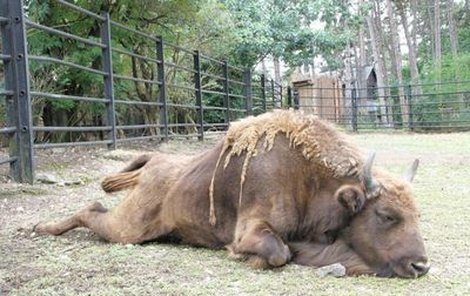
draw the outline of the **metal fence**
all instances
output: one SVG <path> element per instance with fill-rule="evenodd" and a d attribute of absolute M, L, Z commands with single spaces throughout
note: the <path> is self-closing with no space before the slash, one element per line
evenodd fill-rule
<path fill-rule="evenodd" d="M 307 113 L 315 114 L 322 118 L 336 123 L 354 131 L 363 130 L 405 129 L 410 131 L 423 132 L 448 131 L 457 131 L 470 130 L 470 81 L 454 81 L 452 82 L 426 83 L 405 85 L 381 88 L 374 87 L 366 88 L 347 88 L 339 86 L 339 88 L 317 88 L 309 86 L 293 89 L 292 93 L 295 106 Z"/>
<path fill-rule="evenodd" d="M 70 146 L 104 144 L 113 149 L 119 143 L 142 139 L 167 139 L 177 137 L 196 137 L 202 140 L 208 131 L 215 132 L 226 129 L 231 121 L 248 115 L 262 113 L 282 104 L 282 87 L 262 76 L 254 76 L 249 69 L 243 69 L 205 55 L 196 50 L 189 50 L 167 42 L 160 37 L 125 26 L 110 19 L 109 13 L 98 14 L 61 0 L 55 2 L 93 22 L 99 27 L 99 36 L 83 36 L 30 20 L 25 13 L 22 0 L 0 0 L 0 23 L 2 39 L 0 57 L 3 61 L 3 74 L 4 86 L 0 85 L 0 120 L 3 111 L 6 125 L 0 128 L 0 138 L 9 149 L 0 154 L 0 164 L 9 164 L 13 179 L 22 182 L 34 182 L 34 149 Z M 36 103 L 45 102 L 74 102 L 101 110 L 96 124 L 84 124 L 78 121 L 73 124 L 66 122 L 62 125 L 48 125 L 37 121 L 34 117 Z M 99 64 L 76 61 L 68 57 L 38 54 L 34 48 L 29 47 L 30 32 L 35 32 L 35 38 L 49 34 L 83 46 L 89 51 L 98 50 Z M 55 91 L 54 87 L 43 87 L 37 81 L 44 77 L 57 75 L 61 69 L 68 69 L 98 77 L 100 94 L 87 95 L 87 88 L 79 94 L 68 91 Z M 132 64 L 149 69 L 147 77 L 132 67 L 132 74 L 122 72 L 113 65 L 113 61 L 127 59 L 132 59 Z M 144 54 L 127 47 L 115 41 L 122 34 L 130 34 L 146 47 Z M 138 110 L 146 120 L 130 123 L 126 119 L 133 110 Z M 130 96 L 125 90 L 132 86 L 143 91 L 140 97 Z M 179 62 L 169 61 L 166 57 L 178 54 Z M 63 137 L 54 137 L 55 134 L 71 136 Z"/>
<path fill-rule="evenodd" d="M 274 108 L 293 107 L 336 123 L 354 131 L 380 129 L 405 129 L 415 131 L 470 130 L 470 81 L 464 81 L 361 89 L 337 86 L 337 88 L 291 87 L 284 88 L 261 75 L 254 75 L 250 69 L 243 69 L 203 54 L 196 50 L 190 50 L 167 42 L 161 37 L 128 27 L 112 20 L 107 12 L 96 13 L 62 0 L 53 1 L 68 11 L 78 15 L 97 29 L 94 35 L 81 35 L 70 26 L 53 26 L 27 18 L 22 1 L 17 0 L 0 0 L 1 58 L 0 69 L 0 165 L 9 165 L 12 177 L 19 182 L 34 182 L 34 150 L 55 147 L 90 145 L 106 145 L 111 148 L 126 142 L 145 139 L 166 139 L 178 137 L 193 137 L 202 140 L 206 135 L 225 131 L 231 121 L 250 115 L 260 114 Z M 31 39 L 46 40 L 46 36 L 57 36 L 82 51 L 90 51 L 93 61 L 76 59 L 73 52 L 69 55 L 47 54 L 31 46 Z M 47 120 L 41 117 L 40 111 L 46 104 L 74 104 L 85 111 L 58 121 L 60 114 L 54 114 Z M 62 73 L 72 73 L 76 75 L 88 75 L 78 91 L 70 86 L 57 85 Z M 130 35 L 140 48 L 119 42 L 121 37 Z"/>

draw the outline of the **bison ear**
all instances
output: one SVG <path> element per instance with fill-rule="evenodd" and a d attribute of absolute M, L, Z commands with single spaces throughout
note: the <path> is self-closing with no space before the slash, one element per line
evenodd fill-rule
<path fill-rule="evenodd" d="M 337 190 L 335 194 L 337 199 L 341 205 L 347 209 L 351 214 L 355 214 L 362 210 L 365 203 L 365 197 L 362 192 L 362 191 L 352 186 L 346 185 Z"/>
<path fill-rule="evenodd" d="M 419 163 L 419 159 L 415 159 L 413 163 L 409 169 L 407 170 L 403 176 L 404 180 L 405 180 L 411 183 L 413 180 L 416 174 Z"/>

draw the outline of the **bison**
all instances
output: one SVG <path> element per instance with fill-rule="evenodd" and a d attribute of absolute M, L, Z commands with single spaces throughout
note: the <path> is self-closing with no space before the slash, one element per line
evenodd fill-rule
<path fill-rule="evenodd" d="M 99 203 L 94 203 L 59 223 L 40 223 L 35 227 L 35 232 L 58 235 L 77 227 L 87 227 L 109 242 L 138 243 L 155 240 L 170 240 L 208 248 L 227 248 L 232 257 L 243 259 L 255 267 L 278 267 L 291 261 L 317 267 L 337 262 L 343 263 L 350 275 L 369 274 L 384 276 L 416 277 L 427 273 L 429 266 L 418 226 L 417 214 L 409 183 L 372 168 L 373 156 L 364 161 L 358 148 L 330 125 L 314 117 L 306 116 L 299 112 L 290 110 L 272 112 L 233 123 L 223 140 L 213 148 L 196 156 L 178 156 L 159 153 L 139 157 L 119 173 L 105 178 L 101 186 L 108 193 L 130 188 L 128 195 L 115 208 L 108 210 Z M 416 170 L 416 164 L 407 179 L 411 181 Z"/>

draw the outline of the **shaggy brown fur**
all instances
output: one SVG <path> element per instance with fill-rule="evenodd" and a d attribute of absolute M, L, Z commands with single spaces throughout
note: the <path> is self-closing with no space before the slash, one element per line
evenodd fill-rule
<path fill-rule="evenodd" d="M 411 194 L 404 184 L 376 173 L 384 188 L 378 202 L 366 201 L 362 173 L 363 161 L 356 149 L 343 136 L 321 121 L 290 111 L 280 111 L 237 122 L 229 131 L 226 139 L 210 150 L 193 157 L 174 156 L 157 153 L 151 156 L 143 156 L 132 163 L 122 172 L 106 178 L 102 185 L 107 192 L 130 188 L 130 192 L 118 206 L 108 211 L 97 203 L 58 223 L 38 224 L 36 232 L 57 235 L 79 226 L 88 227 L 106 240 L 125 243 L 136 243 L 168 237 L 175 238 L 191 245 L 218 248 L 226 246 L 235 257 L 242 258 L 257 266 L 280 266 L 290 261 L 293 255 L 289 242 L 301 241 L 306 246 L 312 243 L 325 247 L 334 240 L 335 234 L 347 225 L 355 214 L 350 232 L 341 234 L 341 241 L 345 241 L 354 246 L 354 253 L 369 266 L 382 265 L 400 259 L 390 254 L 410 252 L 411 260 L 415 260 L 417 254 L 411 254 L 410 249 L 397 244 L 391 249 L 375 244 L 376 238 L 368 235 L 369 231 L 394 246 L 387 233 L 382 233 L 374 222 L 375 206 L 389 202 L 396 205 L 395 213 L 408 212 L 411 218 L 400 218 L 405 228 L 396 233 L 393 238 L 400 238 L 410 231 L 421 240 L 416 228 L 415 209 L 398 200 L 410 200 Z M 316 266 L 329 260 L 319 260 L 317 255 L 315 260 L 309 262 Z M 411 272 L 406 270 L 396 274 L 407 275 Z M 329 252 L 339 258 L 338 252 Z M 419 239 L 415 245 L 419 250 Z M 360 212 L 365 204 L 366 211 Z M 372 259 L 368 254 L 376 254 Z"/>
<path fill-rule="evenodd" d="M 232 125 L 224 139 L 223 146 L 216 164 L 210 187 L 210 221 L 213 226 L 216 222 L 213 191 L 215 174 L 225 152 L 230 151 L 225 155 L 224 168 L 228 167 L 231 157 L 244 155 L 244 160 L 241 172 L 240 183 L 239 204 L 241 202 L 246 174 L 250 159 L 261 152 L 269 152 L 273 147 L 277 135 L 282 134 L 286 136 L 292 149 L 298 149 L 306 160 L 310 161 L 316 168 L 318 174 L 323 174 L 329 177 L 340 178 L 351 176 L 357 176 L 362 169 L 362 158 L 357 147 L 336 131 L 330 124 L 312 116 L 304 116 L 293 110 L 285 111 L 278 110 L 271 113 L 267 113 L 254 117 L 249 117 Z"/>

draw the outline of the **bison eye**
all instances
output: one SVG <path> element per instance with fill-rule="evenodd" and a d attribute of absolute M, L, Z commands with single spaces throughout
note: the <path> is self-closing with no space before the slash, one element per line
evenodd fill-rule
<path fill-rule="evenodd" d="M 390 225 L 395 224 L 398 220 L 396 217 L 389 213 L 381 211 L 376 211 L 376 214 L 380 223 L 386 225 Z"/>

